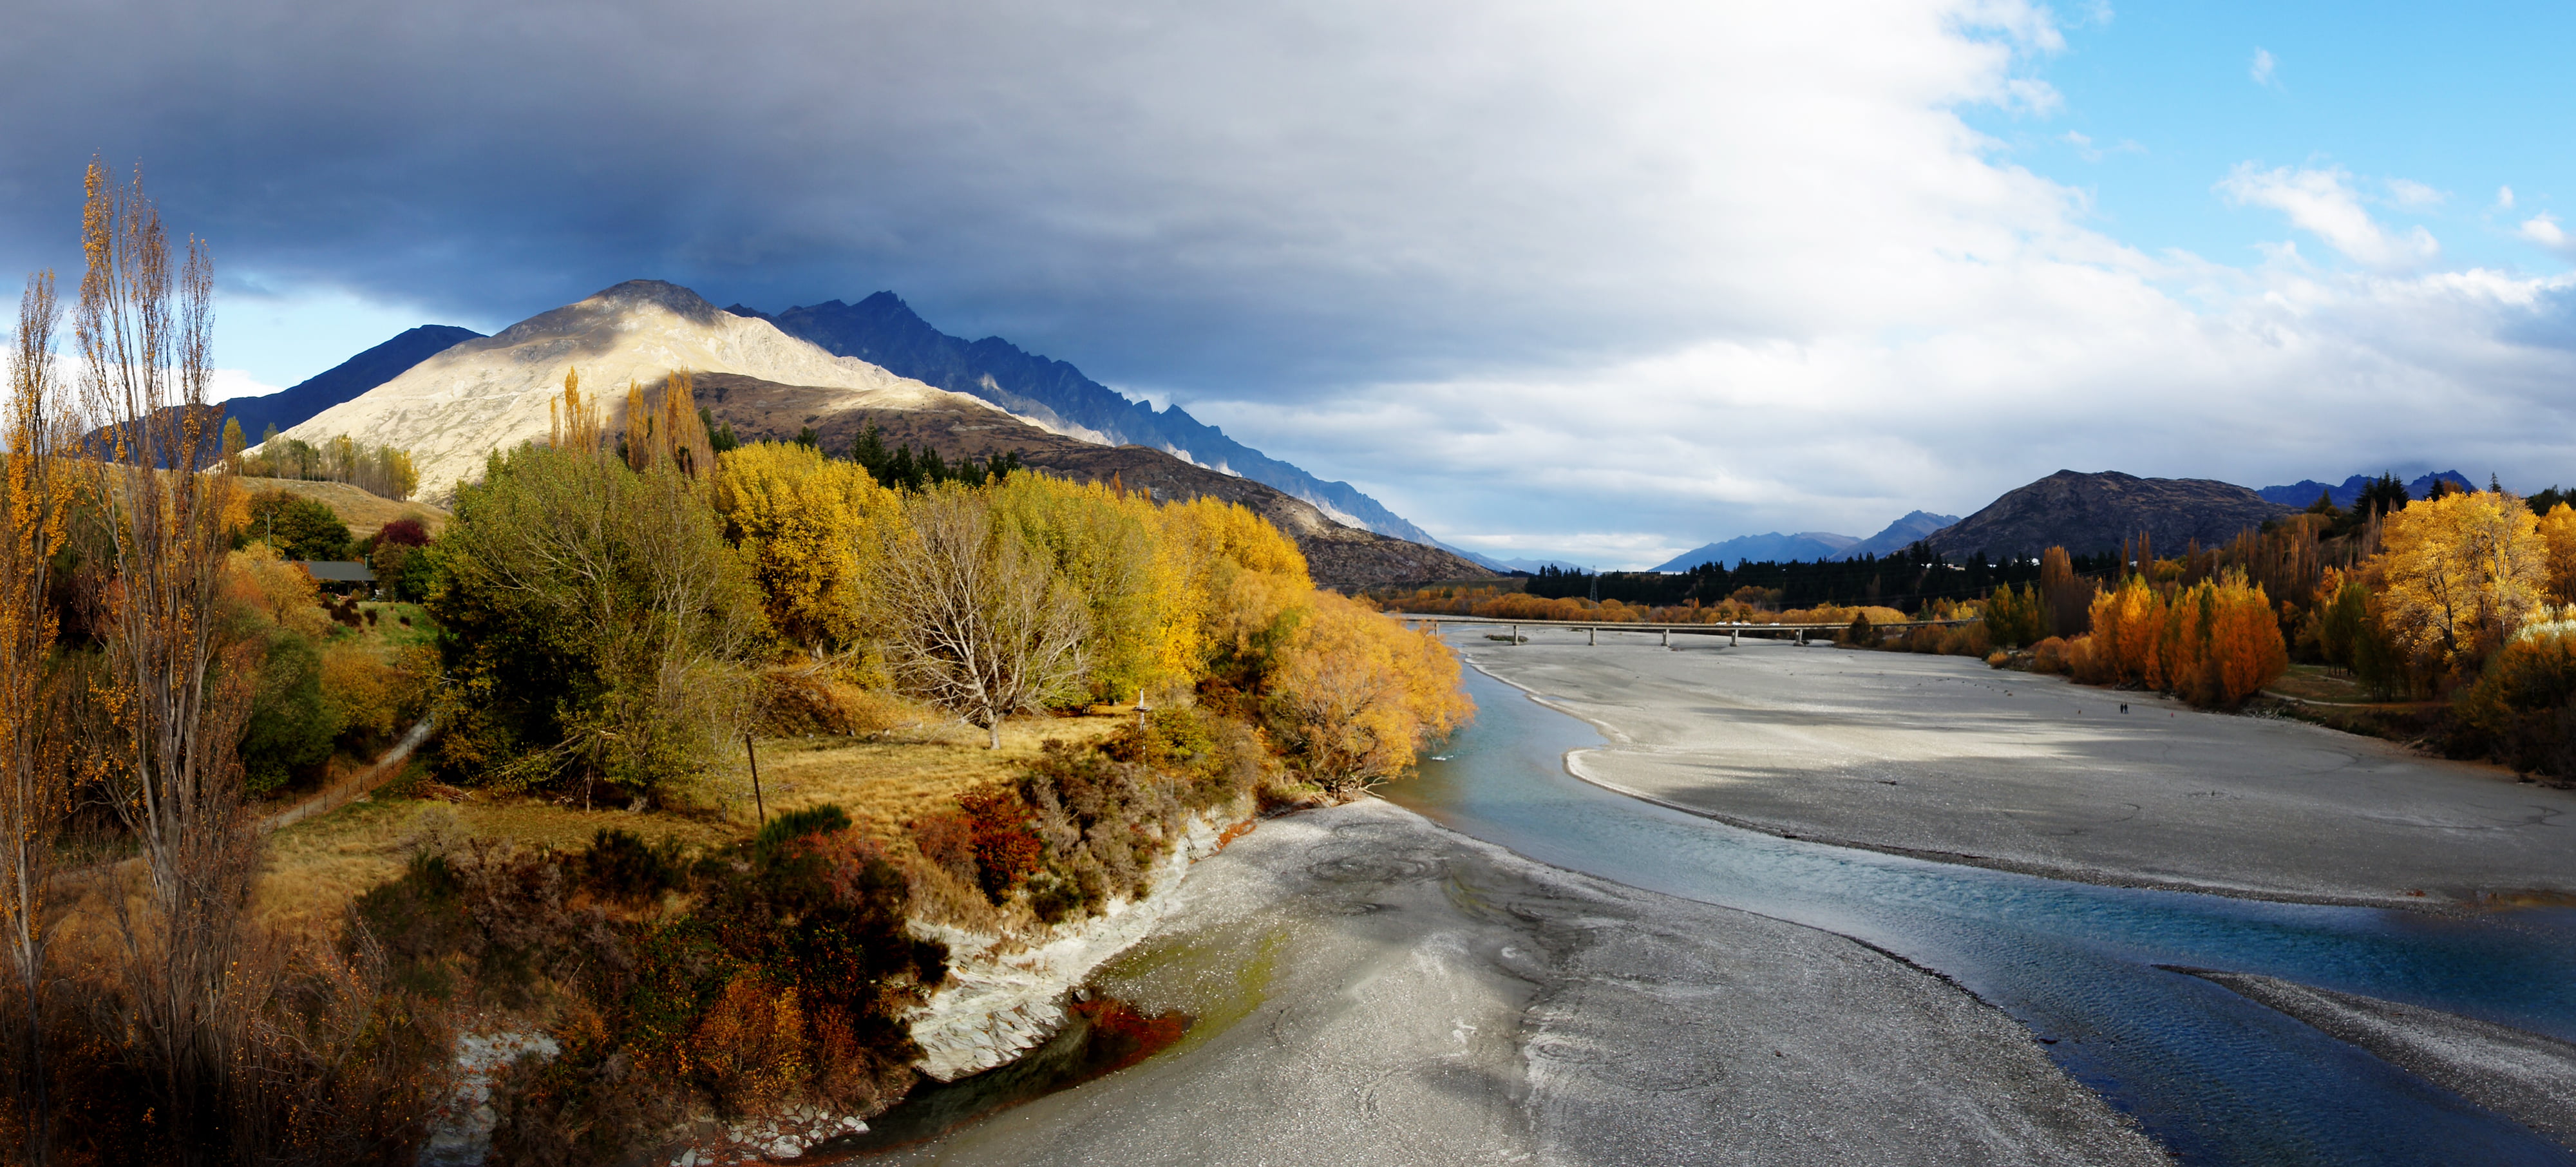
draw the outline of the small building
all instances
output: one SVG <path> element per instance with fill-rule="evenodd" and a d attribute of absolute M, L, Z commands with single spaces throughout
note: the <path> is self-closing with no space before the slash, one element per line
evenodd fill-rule
<path fill-rule="evenodd" d="M 324 590 L 343 594 L 352 592 L 371 596 L 375 590 L 376 576 L 367 563 L 353 561 L 292 561 L 304 569 Z"/>

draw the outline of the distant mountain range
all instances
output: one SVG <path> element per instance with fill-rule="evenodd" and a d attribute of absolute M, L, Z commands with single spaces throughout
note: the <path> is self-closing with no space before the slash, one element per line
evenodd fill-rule
<path fill-rule="evenodd" d="M 998 336 L 970 341 L 938 331 L 891 291 L 879 291 L 852 305 L 838 300 L 767 313 L 738 304 L 725 311 L 767 321 L 834 354 L 864 360 L 896 374 L 954 392 L 975 396 L 1062 432 L 1104 444 L 1149 446 L 1218 472 L 1248 477 L 1315 505 L 1337 521 L 1413 542 L 1436 543 L 1426 532 L 1344 481 L 1327 481 L 1240 443 L 1174 405 L 1158 410 L 1096 382 L 1069 363 L 1026 352 Z"/>
<path fill-rule="evenodd" d="M 1942 516 L 1919 510 L 1913 511 L 1867 539 L 1830 532 L 1772 533 L 1739 537 L 1702 546 L 1674 558 L 1652 569 L 1659 572 L 1682 572 L 1706 563 L 1718 563 L 1731 568 L 1744 562 L 1814 561 L 1896 553 L 1959 520 L 1954 516 Z"/>
<path fill-rule="evenodd" d="M 2300 509 L 2313 505 L 2321 494 L 2328 496 L 2337 507 L 2348 508 L 2354 504 L 2363 488 L 2379 476 L 2355 474 L 2339 485 L 2329 485 L 2312 480 L 2304 480 L 2293 484 L 2260 488 L 2254 492 L 2265 500 Z M 2417 499 L 2428 497 L 2436 481 L 2445 481 L 2466 490 L 2480 489 L 2456 469 L 2422 475 L 2407 485 L 2410 494 Z"/>

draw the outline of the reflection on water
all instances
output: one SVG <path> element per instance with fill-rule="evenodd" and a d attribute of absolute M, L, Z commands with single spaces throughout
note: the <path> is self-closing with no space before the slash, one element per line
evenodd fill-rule
<path fill-rule="evenodd" d="M 1572 778 L 1561 764 L 1565 752 L 1604 744 L 1590 727 L 1472 670 L 1467 682 L 1480 707 L 1478 721 L 1423 767 L 1420 779 L 1383 789 L 1389 799 L 1463 832 L 1538 860 L 1655 891 L 1799 922 L 1864 941 L 1946 975 L 2027 1023 L 2061 1065 L 2132 1115 L 2187 1162 L 2221 1164 L 2576 1163 L 2576 1155 L 2414 1076 L 2201 979 L 2156 968 L 2160 964 L 2251 972 L 2459 1013 L 2576 1041 L 2576 909 L 2528 909 L 2463 919 L 2392 910 L 2299 905 L 2082 884 L 1775 838 L 1627 798 Z"/>

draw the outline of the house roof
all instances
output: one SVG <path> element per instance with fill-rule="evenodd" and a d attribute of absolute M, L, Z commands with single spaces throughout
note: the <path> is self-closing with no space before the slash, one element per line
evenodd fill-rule
<path fill-rule="evenodd" d="M 325 582 L 375 583 L 376 576 L 366 563 L 351 561 L 293 561 L 299 566 L 304 568 L 316 581 Z"/>

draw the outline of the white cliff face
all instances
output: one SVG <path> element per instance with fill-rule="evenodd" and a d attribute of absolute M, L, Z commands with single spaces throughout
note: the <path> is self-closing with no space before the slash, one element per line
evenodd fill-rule
<path fill-rule="evenodd" d="M 313 443 L 338 435 L 409 450 L 425 495 L 435 497 L 461 480 L 479 479 L 489 453 L 548 435 L 549 401 L 559 395 L 567 371 L 578 369 L 584 398 L 600 401 L 604 420 L 617 429 L 629 381 L 652 387 L 673 371 L 731 373 L 783 384 L 845 390 L 845 397 L 816 401 L 818 412 L 855 408 L 924 408 L 941 404 L 995 408 L 973 397 L 942 391 L 854 358 L 837 357 L 766 322 L 721 311 L 683 287 L 657 281 L 629 281 L 576 303 L 525 320 L 494 336 L 458 344 L 355 399 L 332 408 L 283 433 Z"/>

